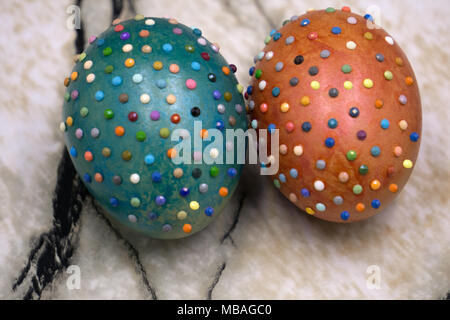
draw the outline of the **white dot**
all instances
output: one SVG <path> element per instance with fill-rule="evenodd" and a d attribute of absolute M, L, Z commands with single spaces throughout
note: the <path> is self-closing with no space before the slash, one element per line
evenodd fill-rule
<path fill-rule="evenodd" d="M 296 156 L 301 156 L 303 153 L 303 149 L 302 145 L 298 145 L 294 147 L 293 151 Z"/>
<path fill-rule="evenodd" d="M 86 82 L 91 83 L 95 80 L 95 74 L 91 73 L 87 75 L 86 78 Z"/>
<path fill-rule="evenodd" d="M 93 66 L 93 62 L 90 60 L 89 60 L 85 62 L 84 65 L 84 69 L 88 70 L 89 69 Z"/>
<path fill-rule="evenodd" d="M 211 152 L 209 153 L 211 158 L 215 159 L 217 158 L 219 154 L 219 150 L 217 148 L 213 148 L 209 151 Z"/>
<path fill-rule="evenodd" d="M 218 112 L 222 114 L 226 111 L 224 110 L 226 110 L 224 105 L 223 104 L 219 104 L 217 107 Z"/>
<path fill-rule="evenodd" d="M 128 218 L 130 222 L 135 223 L 137 222 L 137 217 L 134 215 L 128 215 Z"/>
<path fill-rule="evenodd" d="M 207 44 L 206 39 L 202 37 L 197 40 L 197 41 L 199 45 L 204 46 Z"/>
<path fill-rule="evenodd" d="M 357 46 L 357 44 L 353 41 L 349 41 L 346 43 L 346 47 L 351 50 L 354 50 Z"/>
<path fill-rule="evenodd" d="M 147 94 L 142 94 L 140 97 L 140 99 L 141 103 L 145 104 L 149 103 L 150 99 L 150 96 Z"/>
<path fill-rule="evenodd" d="M 394 43 L 394 41 L 392 37 L 388 36 L 387 37 L 386 35 L 385 40 L 388 44 L 393 45 Z"/>
<path fill-rule="evenodd" d="M 122 51 L 125 52 L 130 52 L 133 48 L 134 47 L 130 44 L 126 44 L 122 47 Z"/>
<path fill-rule="evenodd" d="M 348 18 L 347 21 L 348 23 L 353 25 L 357 23 L 357 19 L 354 17 L 352 16 Z"/>
<path fill-rule="evenodd" d="M 283 145 L 280 145 L 279 150 L 280 154 L 284 155 L 287 154 L 287 146 L 285 144 L 281 144 Z"/>
<path fill-rule="evenodd" d="M 267 61 L 271 60 L 272 59 L 274 54 L 273 51 L 268 51 L 270 52 L 267 52 L 265 57 Z"/>
<path fill-rule="evenodd" d="M 140 178 L 139 174 L 135 173 L 134 173 L 130 175 L 130 182 L 134 184 L 135 184 L 139 183 L 140 179 Z"/>
<path fill-rule="evenodd" d="M 59 126 L 59 128 L 63 133 L 66 129 L 66 126 L 64 122 L 61 122 Z"/>
<path fill-rule="evenodd" d="M 154 25 L 155 23 L 156 22 L 152 19 L 147 19 L 145 22 L 146 25 Z"/>
<path fill-rule="evenodd" d="M 314 183 L 314 189 L 317 191 L 323 191 L 325 188 L 325 184 L 320 180 L 316 180 Z"/>
<path fill-rule="evenodd" d="M 214 44 L 213 45 L 212 43 L 211 48 L 215 53 L 218 53 L 220 49 L 218 45 Z"/>
<path fill-rule="evenodd" d="M 266 84 L 267 84 L 265 80 L 263 80 L 259 82 L 259 86 L 258 84 L 260 90 L 264 90 L 266 86 Z"/>

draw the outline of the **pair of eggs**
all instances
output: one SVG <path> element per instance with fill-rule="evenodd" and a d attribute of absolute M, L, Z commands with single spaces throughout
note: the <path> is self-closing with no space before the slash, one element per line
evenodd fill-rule
<path fill-rule="evenodd" d="M 421 127 L 421 109 L 419 92 L 412 69 L 405 55 L 384 30 L 370 28 L 370 16 L 360 17 L 345 7 L 340 10 L 311 11 L 300 17 L 293 17 L 266 38 L 266 47 L 254 59 L 255 65 L 250 68 L 251 83 L 245 90 L 235 79 L 236 66 L 227 63 L 219 52 L 219 46 L 206 40 L 199 29 L 186 27 L 174 19 L 146 18 L 139 15 L 130 21 L 116 22 L 98 37 L 90 37 L 88 49 L 79 55 L 73 71 L 65 81 L 66 91 L 61 128 L 65 133 L 66 144 L 77 172 L 90 192 L 113 219 L 135 230 L 154 238 L 172 239 L 185 237 L 201 230 L 214 220 L 229 200 L 236 189 L 243 166 L 239 160 L 246 147 L 227 134 L 226 130 L 252 129 L 268 131 L 268 140 L 277 139 L 277 150 L 268 150 L 270 162 L 263 165 L 279 168 L 271 177 L 276 187 L 297 206 L 309 214 L 329 221 L 350 222 L 368 218 L 386 206 L 406 183 L 418 153 Z"/>

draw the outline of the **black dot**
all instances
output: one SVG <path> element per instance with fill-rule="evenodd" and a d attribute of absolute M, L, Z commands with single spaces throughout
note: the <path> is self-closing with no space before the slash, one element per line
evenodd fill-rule
<path fill-rule="evenodd" d="M 297 77 L 292 77 L 294 78 L 291 78 L 289 82 L 290 82 L 290 85 L 294 87 L 295 86 L 298 84 L 299 80 Z"/>
<path fill-rule="evenodd" d="M 201 112 L 199 108 L 197 107 L 193 107 L 191 110 L 191 114 L 193 117 L 197 117 L 199 116 Z"/>
<path fill-rule="evenodd" d="M 209 81 L 214 82 L 216 81 L 216 77 L 215 74 L 211 73 L 209 73 L 208 76 Z"/>
<path fill-rule="evenodd" d="M 299 55 L 295 57 L 294 62 L 296 65 L 300 65 L 302 62 L 303 64 L 304 58 L 302 55 Z"/>
<path fill-rule="evenodd" d="M 196 179 L 200 178 L 200 177 L 202 173 L 201 169 L 197 168 L 194 168 L 192 171 L 192 176 Z"/>
<path fill-rule="evenodd" d="M 313 66 L 309 68 L 309 74 L 312 76 L 314 76 L 318 74 L 319 70 L 317 66 Z"/>
<path fill-rule="evenodd" d="M 333 88 L 332 87 L 329 91 L 329 96 L 333 98 L 337 97 L 339 93 L 338 90 L 339 89 Z"/>
<path fill-rule="evenodd" d="M 114 177 L 113 175 L 113 180 L 114 184 L 118 185 L 122 184 L 122 178 L 120 176 L 116 175 Z"/>

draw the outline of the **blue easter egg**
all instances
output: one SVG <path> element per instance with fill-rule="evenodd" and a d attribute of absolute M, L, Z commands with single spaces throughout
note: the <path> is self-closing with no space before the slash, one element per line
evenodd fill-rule
<path fill-rule="evenodd" d="M 63 121 L 60 126 L 65 135 L 65 141 L 76 170 L 90 192 L 111 218 L 132 229 L 154 238 L 169 239 L 182 238 L 200 231 L 215 219 L 229 200 L 237 186 L 243 165 L 237 161 L 239 152 L 246 148 L 226 139 L 226 129 L 246 129 L 247 125 L 242 90 L 234 75 L 235 65 L 229 65 L 219 52 L 218 46 L 206 40 L 199 29 L 192 29 L 171 19 L 137 17 L 115 24 L 97 37 L 89 37 L 89 47 L 80 55 L 70 75 L 64 82 L 67 88 L 63 109 Z M 224 134 L 222 145 L 216 137 L 217 132 Z M 199 140 L 199 148 L 194 142 Z"/>

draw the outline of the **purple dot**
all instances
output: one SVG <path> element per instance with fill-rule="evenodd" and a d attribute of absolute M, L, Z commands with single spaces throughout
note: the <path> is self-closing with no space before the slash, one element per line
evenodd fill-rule
<path fill-rule="evenodd" d="M 174 28 L 173 31 L 173 33 L 178 35 L 182 34 L 182 30 L 179 28 Z"/>
<path fill-rule="evenodd" d="M 366 132 L 363 130 L 361 130 L 357 132 L 357 138 L 360 140 L 365 140 L 367 136 Z"/>
<path fill-rule="evenodd" d="M 78 90 L 73 90 L 71 93 L 71 97 L 74 101 L 75 100 L 78 98 L 79 94 Z"/>
<path fill-rule="evenodd" d="M 219 100 L 221 98 L 221 94 L 218 90 L 214 90 L 213 95 L 213 96 L 215 100 Z"/>
<path fill-rule="evenodd" d="M 234 73 L 236 73 L 237 69 L 236 65 L 232 64 L 229 65 L 230 70 Z"/>
<path fill-rule="evenodd" d="M 160 113 L 157 111 L 152 111 L 150 115 L 151 120 L 155 121 L 159 120 L 160 117 Z"/>
<path fill-rule="evenodd" d="M 121 32 L 120 38 L 121 40 L 125 40 L 129 39 L 130 35 L 130 33 L 128 32 L 123 32 L 122 34 Z"/>
<path fill-rule="evenodd" d="M 157 196 L 155 200 L 156 204 L 159 206 L 161 206 L 165 204 L 166 202 L 166 201 L 165 197 L 160 195 L 161 196 Z"/>

